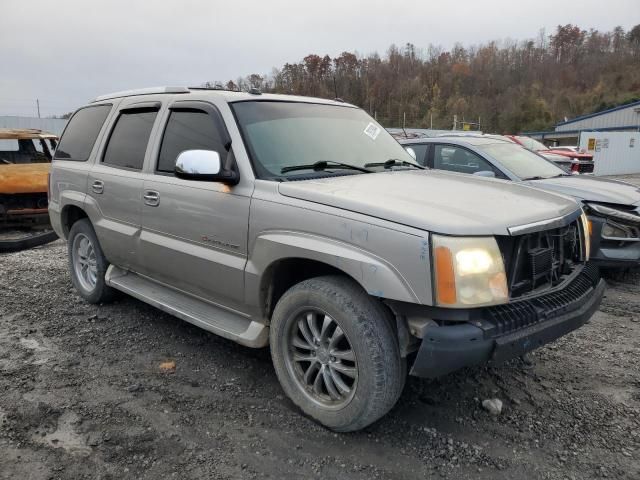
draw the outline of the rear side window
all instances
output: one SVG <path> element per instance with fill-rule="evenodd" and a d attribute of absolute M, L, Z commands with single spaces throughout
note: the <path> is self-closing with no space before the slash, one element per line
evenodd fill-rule
<path fill-rule="evenodd" d="M 118 118 L 115 125 L 112 130 L 103 158 L 103 163 L 113 166 L 141 170 L 143 165 L 144 158 L 151 131 L 158 112 L 156 109 L 152 110 L 144 109 L 146 110 L 137 110 L 123 111 Z"/>
<path fill-rule="evenodd" d="M 158 163 L 157 170 L 161 172 L 174 172 L 177 157 L 182 151 L 197 149 L 218 151 L 222 158 L 225 147 L 223 137 L 211 115 L 201 110 L 190 109 L 186 110 L 172 110 L 163 137 Z"/>
<path fill-rule="evenodd" d="M 94 144 L 101 129 L 111 109 L 111 105 L 98 105 L 83 108 L 77 111 L 70 120 L 65 130 L 55 154 L 55 159 L 67 160 L 84 161 L 88 159 Z"/>

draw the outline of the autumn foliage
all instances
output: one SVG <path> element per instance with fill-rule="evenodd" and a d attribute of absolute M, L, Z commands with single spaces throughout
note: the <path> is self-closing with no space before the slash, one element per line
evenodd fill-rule
<path fill-rule="evenodd" d="M 297 63 L 288 63 L 274 70 L 271 75 L 253 75 L 223 84 L 226 88 L 235 89 L 259 88 L 264 91 L 344 99 L 367 110 L 386 126 L 399 126 L 406 115 L 407 126 L 418 127 L 451 128 L 454 114 L 459 120 L 480 121 L 484 131 L 509 132 L 548 129 L 565 117 L 573 117 L 640 98 L 640 24 L 626 32 L 621 26 L 609 32 L 587 31 L 573 25 L 558 26 L 552 36 L 541 32 L 536 40 L 491 42 L 477 46 L 465 47 L 459 44 L 448 50 L 432 45 L 422 51 L 409 43 L 402 48 L 392 45 L 383 57 L 376 53 L 364 56 L 346 51 L 334 58 L 311 53 Z"/>

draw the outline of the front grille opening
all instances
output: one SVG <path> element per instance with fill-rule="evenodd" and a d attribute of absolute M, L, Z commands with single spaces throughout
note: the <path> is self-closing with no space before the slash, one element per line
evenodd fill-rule
<path fill-rule="evenodd" d="M 484 313 L 493 326 L 487 333 L 492 337 L 507 334 L 556 316 L 562 315 L 579 308 L 584 298 L 592 293 L 600 278 L 598 268 L 592 264 L 587 264 L 580 272 L 565 288 L 529 299 L 525 299 L 507 304 L 484 308 Z"/>
<path fill-rule="evenodd" d="M 576 221 L 567 226 L 555 229 L 512 237 L 497 237 L 504 261 L 507 274 L 510 298 L 516 298 L 550 289 L 564 282 L 582 263 L 582 247 L 580 228 Z"/>

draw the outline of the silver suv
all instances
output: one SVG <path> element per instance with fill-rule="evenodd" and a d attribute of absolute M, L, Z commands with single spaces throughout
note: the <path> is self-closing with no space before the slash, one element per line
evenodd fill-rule
<path fill-rule="evenodd" d="M 56 232 L 68 241 L 70 274 L 78 293 L 91 303 L 108 301 L 117 289 L 212 332 L 252 348 L 270 345 L 274 368 L 285 392 L 303 411 L 332 430 L 359 430 L 384 415 L 398 401 L 407 373 L 431 378 L 465 367 L 517 357 L 583 325 L 599 306 L 605 284 L 590 264 L 586 217 L 573 199 L 502 181 L 424 169 L 379 125 L 361 109 L 338 101 L 177 87 L 124 92 L 103 96 L 74 113 L 55 152 L 50 181 L 50 216 Z"/>

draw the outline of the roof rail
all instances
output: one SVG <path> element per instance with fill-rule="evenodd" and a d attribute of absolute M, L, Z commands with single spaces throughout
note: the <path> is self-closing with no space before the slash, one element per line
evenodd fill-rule
<path fill-rule="evenodd" d="M 176 94 L 181 93 L 188 93 L 190 92 L 189 88 L 181 86 L 162 86 L 160 87 L 152 87 L 137 89 L 115 92 L 98 96 L 92 101 L 96 102 L 114 98 L 138 95 L 144 95 L 168 93 Z"/>

